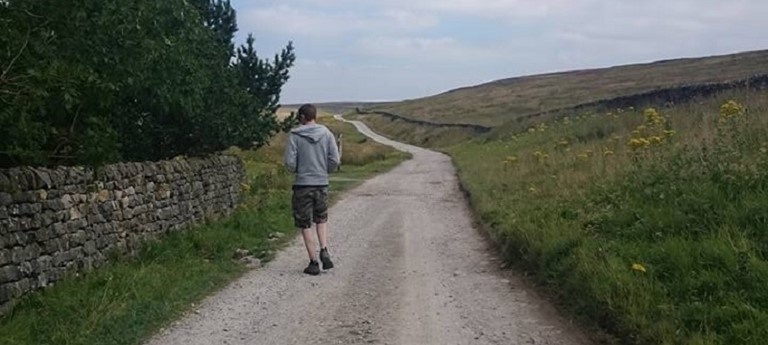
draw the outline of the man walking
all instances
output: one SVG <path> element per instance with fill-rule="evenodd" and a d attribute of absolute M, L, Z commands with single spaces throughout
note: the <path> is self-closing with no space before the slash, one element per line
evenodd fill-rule
<path fill-rule="evenodd" d="M 339 153 L 333 134 L 324 126 L 316 123 L 317 110 L 312 104 L 305 104 L 298 109 L 298 116 L 301 126 L 292 130 L 285 150 L 284 161 L 288 170 L 296 174 L 296 178 L 293 187 L 292 207 L 295 224 L 301 231 L 310 260 L 309 266 L 303 272 L 312 275 L 318 275 L 320 271 L 318 256 L 312 234 L 312 223 L 316 223 L 316 231 L 320 247 L 319 257 L 324 270 L 334 268 L 328 250 L 328 187 L 329 183 L 328 174 L 336 169 L 340 162 Z"/>

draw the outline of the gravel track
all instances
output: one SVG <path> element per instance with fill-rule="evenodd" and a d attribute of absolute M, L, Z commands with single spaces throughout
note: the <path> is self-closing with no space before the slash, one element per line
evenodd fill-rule
<path fill-rule="evenodd" d="M 330 211 L 331 252 L 337 267 L 314 278 L 301 273 L 308 261 L 300 236 L 265 267 L 250 272 L 218 293 L 206 299 L 198 309 L 148 341 L 147 345 L 272 344 L 476 344 L 589 344 L 589 339 L 557 314 L 549 303 L 540 297 L 521 279 L 508 270 L 502 270 L 493 249 L 474 227 L 449 157 L 443 154 L 392 141 L 377 135 L 360 122 L 353 122 L 359 130 L 375 140 L 413 154 L 413 158 L 389 172 L 373 178 L 345 194 Z"/>

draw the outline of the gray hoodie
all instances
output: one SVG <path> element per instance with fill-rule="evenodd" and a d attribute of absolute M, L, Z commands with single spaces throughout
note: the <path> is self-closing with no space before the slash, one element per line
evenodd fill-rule
<path fill-rule="evenodd" d="M 301 126 L 292 130 L 285 151 L 284 162 L 288 170 L 296 174 L 295 186 L 329 186 L 328 173 L 333 172 L 340 163 L 340 158 L 334 135 L 325 126 L 313 123 Z"/>

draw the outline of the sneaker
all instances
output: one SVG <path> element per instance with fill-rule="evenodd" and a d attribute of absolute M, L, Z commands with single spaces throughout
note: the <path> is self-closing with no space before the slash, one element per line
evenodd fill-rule
<path fill-rule="evenodd" d="M 323 269 L 323 270 L 327 270 L 332 268 L 334 267 L 333 262 L 332 262 L 327 248 L 323 248 L 320 252 L 320 259 L 322 263 Z"/>
<path fill-rule="evenodd" d="M 312 260 L 309 264 L 304 270 L 305 275 L 306 274 L 313 275 L 319 275 L 320 271 L 319 264 L 317 261 Z"/>

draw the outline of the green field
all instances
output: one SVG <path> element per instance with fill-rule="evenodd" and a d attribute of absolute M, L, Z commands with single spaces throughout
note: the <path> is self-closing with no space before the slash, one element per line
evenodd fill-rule
<path fill-rule="evenodd" d="M 242 206 L 229 218 L 210 222 L 187 232 L 169 235 L 160 242 L 149 244 L 134 258 L 114 258 L 109 265 L 83 276 L 70 278 L 52 288 L 36 293 L 22 301 L 10 314 L 0 318 L 0 344 L 58 345 L 67 344 L 138 344 L 156 331 L 195 307 L 195 303 L 248 271 L 246 265 L 232 258 L 237 249 L 246 250 L 264 262 L 271 260 L 275 252 L 293 238 L 295 233 L 290 210 L 290 188 L 293 177 L 281 166 L 285 135 L 279 135 L 267 146 L 255 151 L 230 150 L 244 160 L 248 176 L 243 185 L 245 196 Z M 331 194 L 335 201 L 340 193 L 375 174 L 390 169 L 406 159 L 407 155 L 383 145 L 363 140 L 353 126 L 328 119 L 322 119 L 332 128 L 354 142 L 347 143 L 342 172 L 332 175 L 339 182 L 331 181 Z M 276 232 L 286 236 L 275 236 Z"/>
<path fill-rule="evenodd" d="M 533 272 L 542 284 L 586 324 L 595 324 L 619 339 L 617 343 L 667 344 L 764 344 L 768 331 L 768 192 L 768 92 L 728 93 L 714 99 L 662 109 L 627 109 L 607 114 L 580 114 L 532 127 L 530 131 L 501 140 L 479 139 L 449 148 L 474 209 L 501 245 L 508 258 L 522 269 Z"/>
<path fill-rule="evenodd" d="M 585 103 L 636 94 L 657 89 L 685 85 L 723 82 L 743 79 L 768 72 L 768 51 L 758 51 L 732 55 L 702 58 L 673 60 L 644 64 L 521 77 L 500 80 L 485 84 L 449 91 L 435 96 L 395 103 L 367 106 L 379 110 L 384 110 L 412 118 L 440 123 L 463 123 L 496 126 L 522 116 L 562 108 L 566 108 Z"/>

